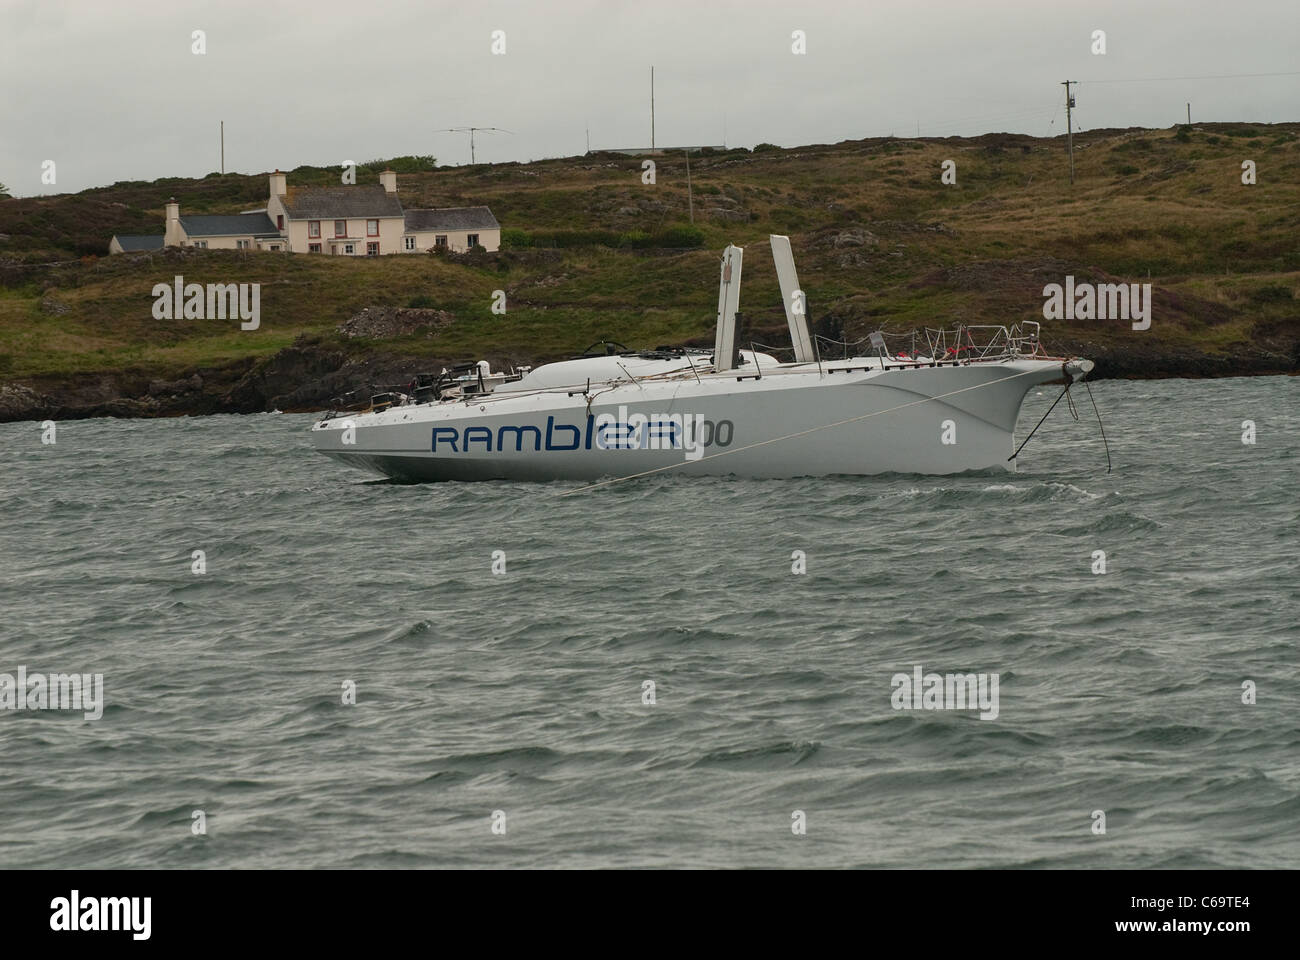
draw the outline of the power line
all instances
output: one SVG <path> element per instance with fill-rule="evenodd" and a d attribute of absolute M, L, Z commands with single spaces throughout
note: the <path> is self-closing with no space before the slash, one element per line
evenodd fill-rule
<path fill-rule="evenodd" d="M 950 129 L 954 127 L 976 123 L 987 124 L 999 121 L 1007 121 L 1019 119 L 1040 119 L 1053 111 L 1044 108 L 1015 112 L 997 113 L 940 119 L 927 119 L 926 124 L 927 129 Z M 893 136 L 895 130 L 917 122 L 915 117 L 908 121 L 899 120 L 892 125 L 881 125 L 873 128 L 873 132 L 861 133 L 860 137 L 885 136 Z M 952 136 L 958 134 L 942 134 L 942 136 Z"/>
<path fill-rule="evenodd" d="M 1247 78 L 1258 78 L 1300 75 L 1300 71 L 1251 74 L 1171 77 L 1114 79 L 1105 80 L 1074 81 L 1074 83 L 1086 83 L 1093 84 L 1172 81 L 1205 80 Z"/>

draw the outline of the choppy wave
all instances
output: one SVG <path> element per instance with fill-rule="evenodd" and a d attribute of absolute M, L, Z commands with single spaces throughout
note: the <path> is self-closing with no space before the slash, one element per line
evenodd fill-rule
<path fill-rule="evenodd" d="M 73 422 L 45 449 L 33 424 L 0 425 L 0 595 L 5 613 L 0 670 L 103 673 L 104 712 L 0 710 L 6 775 L 0 779 L 0 867 L 761 866 L 1294 867 L 1300 848 L 1293 826 L 1300 808 L 1296 561 L 1300 380 L 1264 379 L 1095 385 L 1116 469 L 1108 475 L 1093 421 L 1049 418 L 1010 474 L 763 480 L 651 477 L 558 499 L 572 484 L 389 485 L 315 458 L 305 441 L 310 415 Z M 970 709 L 916 709 L 893 694 L 918 666 L 923 674 L 999 676 L 997 719 Z M 1253 448 L 1238 443 L 1239 410 L 1266 424 Z M 1021 423 L 1032 427 L 1054 396 L 1030 395 Z M 796 810 L 816 845 L 791 847 Z M 1110 843 L 1091 833 L 1096 809 L 1106 811 Z M 192 833 L 194 810 L 206 812 L 207 835 Z M 505 552 L 506 573 L 492 573 L 494 551 Z"/>

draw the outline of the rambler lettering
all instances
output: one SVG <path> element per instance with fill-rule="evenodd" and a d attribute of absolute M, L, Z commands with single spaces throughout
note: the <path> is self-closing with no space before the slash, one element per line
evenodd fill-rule
<path fill-rule="evenodd" d="M 556 452 L 580 450 L 683 450 L 687 460 L 698 460 L 706 447 L 729 447 L 734 438 L 734 425 L 731 420 L 709 421 L 701 415 L 679 414 L 628 414 L 626 406 L 620 406 L 618 414 L 604 413 L 588 417 L 584 426 L 556 422 L 555 416 L 548 416 L 545 428 L 531 425 L 473 426 L 464 427 L 440 426 L 432 428 L 431 449 L 433 453 L 463 454 L 485 452 Z"/>

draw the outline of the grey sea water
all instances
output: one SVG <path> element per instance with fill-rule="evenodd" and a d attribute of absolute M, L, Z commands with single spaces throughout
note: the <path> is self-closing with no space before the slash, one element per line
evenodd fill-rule
<path fill-rule="evenodd" d="M 1095 383 L 1115 464 L 1110 475 L 1086 399 L 1075 424 L 1061 404 L 1024 452 L 1019 473 L 766 481 L 653 477 L 559 498 L 577 484 L 387 484 L 321 459 L 308 448 L 309 415 L 62 422 L 51 447 L 35 423 L 0 425 L 0 671 L 103 673 L 106 707 L 97 721 L 76 712 L 0 710 L 0 866 L 9 867 L 1022 867 L 1293 867 L 1300 863 L 1300 687 L 1297 568 L 1300 521 L 1300 379 Z M 891 677 L 923 670 L 999 674 L 1000 715 L 893 709 Z M 1043 386 L 1022 412 L 1022 435 L 1057 395 Z M 1240 442 L 1245 419 L 1257 423 L 1257 444 Z M 791 574 L 793 551 L 806 552 L 807 574 Z M 206 574 L 192 573 L 192 551 L 206 552 Z M 791 832 L 793 811 L 805 812 L 807 835 Z M 356 705 L 342 704 L 345 680 L 356 683 Z M 1243 681 L 1256 684 L 1257 704 L 1243 704 Z M 1093 574 L 1095 550 L 1105 550 L 1108 572 Z M 493 551 L 505 551 L 506 573 L 492 573 Z M 492 833 L 493 811 L 505 813 L 505 835 Z M 655 682 L 655 705 L 642 703 L 645 680 Z M 207 834 L 191 832 L 201 809 Z"/>

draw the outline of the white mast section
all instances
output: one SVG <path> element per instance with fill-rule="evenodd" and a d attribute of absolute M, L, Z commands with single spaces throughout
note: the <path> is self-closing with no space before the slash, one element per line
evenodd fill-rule
<path fill-rule="evenodd" d="M 806 314 L 806 296 L 799 286 L 789 238 L 783 235 L 770 235 L 770 242 L 794 350 L 796 362 L 814 362 L 816 357 L 809 333 Z"/>
<path fill-rule="evenodd" d="M 743 256 L 743 248 L 730 245 L 723 252 L 719 293 L 717 328 L 715 340 L 714 365 L 716 371 L 725 371 L 733 368 L 736 348 L 736 314 L 738 310 Z"/>

